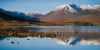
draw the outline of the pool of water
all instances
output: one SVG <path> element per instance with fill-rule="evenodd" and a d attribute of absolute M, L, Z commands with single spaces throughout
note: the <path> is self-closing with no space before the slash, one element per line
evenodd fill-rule
<path fill-rule="evenodd" d="M 27 35 L 27 37 L 11 36 L 7 36 L 9 35 L 4 36 L 0 34 L 0 50 L 100 50 L 100 26 L 21 26 L 19 27 L 15 27 L 18 29 L 15 29 L 15 31 L 19 29 L 24 29 L 30 31 L 31 31 L 34 33 L 31 34 L 35 34 L 34 32 L 51 32 L 57 32 L 57 33 L 59 36 L 52 37 L 52 36 L 39 37 L 39 36 L 34 37 L 34 36 Z M 2 32 L 1 29 L 0 31 Z M 18 34 L 20 34 L 19 32 Z"/>
<path fill-rule="evenodd" d="M 81 32 L 100 32 L 100 26 L 23 26 L 23 29 L 25 29 L 39 32 L 51 32 L 55 31 L 60 32 L 74 32 L 72 31 Z"/>

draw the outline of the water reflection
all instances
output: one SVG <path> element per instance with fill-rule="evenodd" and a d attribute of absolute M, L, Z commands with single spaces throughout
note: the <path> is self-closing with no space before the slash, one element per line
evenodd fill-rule
<path fill-rule="evenodd" d="M 53 47 L 51 46 L 58 47 L 56 46 L 62 47 L 58 45 L 60 45 L 67 46 L 65 47 L 70 46 L 85 45 L 100 45 L 100 27 L 98 26 L 73 26 L 75 27 L 71 26 L 48 26 L 50 27 L 44 26 L 39 27 L 37 26 L 21 26 L 19 27 L 15 27 L 11 28 L 13 27 L 2 29 L 0 29 L 0 48 L 2 48 L 2 45 L 5 46 L 17 45 L 15 46 L 19 45 L 23 45 L 21 46 L 26 45 L 23 47 L 30 45 L 28 44 L 32 45 L 29 47 L 33 47 L 31 46 L 36 47 L 36 46 L 40 47 L 40 46 L 42 47 L 44 46 L 45 48 L 46 46 Z M 42 46 L 40 45 L 44 45 Z"/>

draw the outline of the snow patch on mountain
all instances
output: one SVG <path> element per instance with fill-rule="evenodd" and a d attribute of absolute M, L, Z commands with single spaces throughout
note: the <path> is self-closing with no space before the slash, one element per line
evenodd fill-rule
<path fill-rule="evenodd" d="M 83 11 L 84 10 L 88 9 L 92 9 L 96 10 L 100 9 L 100 5 L 93 5 L 89 4 L 85 5 L 81 5 L 69 4 L 66 4 L 58 6 L 56 8 L 52 10 L 54 12 L 64 10 L 66 12 L 77 13 L 78 12 L 79 13 Z"/>
<path fill-rule="evenodd" d="M 67 4 L 65 4 L 63 5 L 58 6 L 54 9 L 53 10 L 53 11 L 57 11 L 62 9 L 66 7 Z"/>
<path fill-rule="evenodd" d="M 83 5 L 79 6 L 84 10 L 89 9 L 98 9 L 100 6 L 100 5 L 93 5 L 87 4 L 89 5 Z"/>
<path fill-rule="evenodd" d="M 77 5 L 73 4 L 66 4 L 58 6 L 53 10 L 54 12 L 57 11 L 64 9 L 65 12 L 72 12 L 72 13 L 76 12 L 80 12 L 81 10 Z"/>

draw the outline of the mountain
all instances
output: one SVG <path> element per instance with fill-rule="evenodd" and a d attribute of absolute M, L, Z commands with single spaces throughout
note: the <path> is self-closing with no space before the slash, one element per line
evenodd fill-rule
<path fill-rule="evenodd" d="M 93 10 L 99 10 L 100 12 L 100 5 L 92 5 L 88 4 L 86 5 L 81 5 L 80 7 L 84 10 L 89 9 L 93 9 L 91 10 L 95 9 Z"/>
<path fill-rule="evenodd" d="M 25 22 L 23 21 L 32 22 L 38 22 L 40 23 L 36 25 L 68 25 L 72 26 L 73 25 L 88 26 L 94 26 L 92 25 L 96 26 L 100 26 L 100 19 L 99 21 L 100 17 L 100 5 L 90 5 L 92 4 L 82 5 L 68 4 L 63 4 L 65 5 L 61 5 L 56 7 L 51 11 L 48 13 L 44 15 L 39 13 L 33 13 L 25 14 L 21 12 L 13 11 L 8 11 L 1 8 L 0 9 L 0 20 L 12 20 L 21 21 Z"/>
<path fill-rule="evenodd" d="M 32 17 L 21 12 L 13 11 L 8 11 L 1 8 L 0 9 L 0 19 L 5 20 L 10 20 L 23 21 L 27 21 L 32 22 L 39 21 L 38 18 L 34 17 Z"/>
<path fill-rule="evenodd" d="M 37 13 L 29 13 L 26 15 L 33 17 L 38 17 L 43 16 L 43 14 Z"/>
<path fill-rule="evenodd" d="M 65 13 L 67 12 L 78 13 L 76 12 L 81 12 L 81 8 L 74 4 L 67 4 L 58 6 L 53 10 L 51 11 L 55 11 L 53 12 L 58 11 L 59 11 L 63 9 L 64 9 Z"/>
<path fill-rule="evenodd" d="M 60 23 L 63 22 L 72 23 L 76 23 L 86 25 L 84 24 L 91 25 L 100 25 L 100 19 L 99 21 L 100 17 L 100 5 L 88 5 L 90 4 L 86 5 L 82 5 L 78 6 L 80 5 L 70 4 L 66 4 L 58 6 L 57 7 L 47 14 L 43 16 L 41 16 L 40 21 L 45 22 L 49 22 L 58 23 L 56 22 Z"/>

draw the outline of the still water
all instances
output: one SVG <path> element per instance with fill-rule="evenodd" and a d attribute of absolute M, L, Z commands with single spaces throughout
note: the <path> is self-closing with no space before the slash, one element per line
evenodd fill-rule
<path fill-rule="evenodd" d="M 8 29 L 9 28 L 5 29 L 0 29 L 0 50 L 100 50 L 100 26 L 19 26 L 17 27 L 13 27 Z M 11 29 L 13 28 L 13 30 Z"/>

